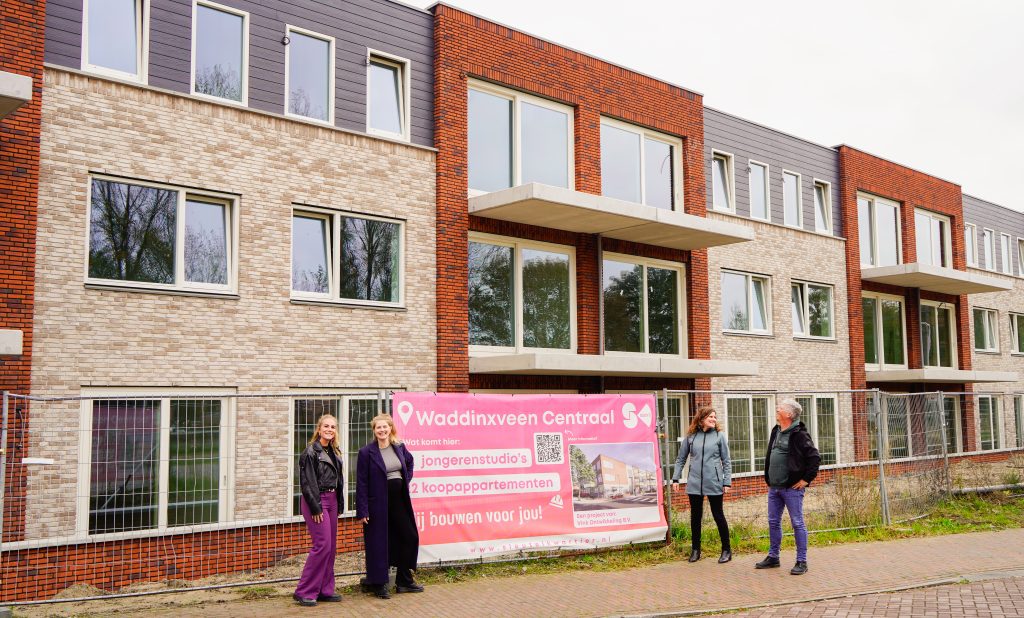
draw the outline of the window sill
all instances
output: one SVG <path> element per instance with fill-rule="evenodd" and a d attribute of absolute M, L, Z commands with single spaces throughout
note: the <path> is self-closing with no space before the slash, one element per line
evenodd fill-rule
<path fill-rule="evenodd" d="M 226 292 L 174 289 L 167 289 L 140 287 L 113 284 L 109 284 L 88 282 L 84 284 L 85 289 L 151 294 L 195 297 L 218 298 L 228 300 L 240 300 L 240 295 L 235 292 Z"/>
<path fill-rule="evenodd" d="M 839 342 L 836 338 L 820 337 L 816 337 L 801 335 L 794 335 L 793 339 L 796 341 L 814 342 L 823 343 L 828 343 L 835 344 Z"/>
<path fill-rule="evenodd" d="M 994 356 L 1000 356 L 1002 355 L 1001 351 L 997 350 L 980 350 L 974 349 L 973 352 L 977 354 L 980 354 Z"/>
<path fill-rule="evenodd" d="M 746 332 L 738 331 L 722 331 L 722 334 L 727 336 L 744 337 L 768 339 L 774 339 L 775 335 L 772 333 Z"/>
<path fill-rule="evenodd" d="M 341 301 L 308 299 L 300 298 L 290 298 L 290 303 L 294 305 L 327 306 L 351 309 L 360 309 L 376 311 L 407 312 L 406 306 L 390 305 L 383 305 L 354 303 Z"/>

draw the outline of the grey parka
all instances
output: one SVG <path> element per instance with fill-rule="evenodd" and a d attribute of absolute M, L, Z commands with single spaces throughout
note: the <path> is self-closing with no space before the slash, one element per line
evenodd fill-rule
<path fill-rule="evenodd" d="M 682 471 L 687 459 L 691 459 L 687 478 L 686 493 L 696 495 L 720 495 L 724 493 L 723 487 L 731 485 L 731 460 L 726 436 L 714 429 L 688 435 L 682 442 L 674 467 L 673 481 L 678 481 L 681 477 Z"/>

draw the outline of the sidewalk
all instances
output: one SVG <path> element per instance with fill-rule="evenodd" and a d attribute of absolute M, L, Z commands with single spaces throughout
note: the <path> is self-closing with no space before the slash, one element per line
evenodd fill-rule
<path fill-rule="evenodd" d="M 389 602 L 361 594 L 349 595 L 340 603 L 322 604 L 316 608 L 300 608 L 289 599 L 280 598 L 257 602 L 239 602 L 178 608 L 140 614 L 144 616 L 183 616 L 269 618 L 300 616 L 363 617 L 368 616 L 487 617 L 578 616 L 624 616 L 720 610 L 795 602 L 953 582 L 964 576 L 990 572 L 1020 573 L 1024 568 L 1024 529 L 822 547 L 810 546 L 808 574 L 796 578 L 788 573 L 794 559 L 792 551 L 782 553 L 783 568 L 757 571 L 752 566 L 763 555 L 743 555 L 724 565 L 717 564 L 717 556 L 709 556 L 694 565 L 684 562 L 618 572 L 591 573 L 581 572 L 489 579 L 430 586 L 424 594 L 395 595 Z"/>

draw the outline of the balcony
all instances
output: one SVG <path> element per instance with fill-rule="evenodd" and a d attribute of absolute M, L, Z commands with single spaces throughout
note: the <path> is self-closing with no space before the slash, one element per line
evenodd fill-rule
<path fill-rule="evenodd" d="M 952 295 L 962 295 L 1004 291 L 1012 289 L 1012 284 L 1004 282 L 996 278 L 970 272 L 941 267 L 925 263 L 918 262 L 889 266 L 862 268 L 861 275 L 862 280 Z"/>
<path fill-rule="evenodd" d="M 32 99 L 32 79 L 28 76 L 0 71 L 0 119 L 4 118 Z"/>
<path fill-rule="evenodd" d="M 715 221 L 681 212 L 665 210 L 631 202 L 535 183 L 531 183 L 469 198 L 469 214 L 499 220 L 588 234 L 599 234 L 610 238 L 682 250 L 692 250 L 754 240 L 753 229 L 734 223 Z"/>
<path fill-rule="evenodd" d="M 1015 382 L 1019 379 L 1017 372 L 997 371 L 963 370 L 947 368 L 930 367 L 930 368 L 888 370 L 876 371 L 866 371 L 866 382 L 936 383 L 950 383 L 955 384 L 976 383 Z"/>
<path fill-rule="evenodd" d="M 639 355 L 622 356 L 608 355 L 586 355 L 559 353 L 531 352 L 470 357 L 469 362 L 470 374 L 597 376 L 655 377 L 668 378 L 697 378 L 753 376 L 758 375 L 759 369 L 757 362 L 722 360 L 692 359 Z"/>

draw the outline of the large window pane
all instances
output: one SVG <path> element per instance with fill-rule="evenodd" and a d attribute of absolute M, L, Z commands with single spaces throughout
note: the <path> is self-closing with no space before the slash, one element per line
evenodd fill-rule
<path fill-rule="evenodd" d="M 245 21 L 242 16 L 201 5 L 196 5 L 195 62 L 195 92 L 241 102 L 243 94 L 243 75 L 244 71 L 243 46 L 245 38 Z"/>
<path fill-rule="evenodd" d="M 713 207 L 720 210 L 732 210 L 731 185 L 729 181 L 729 167 L 728 160 L 723 157 L 715 156 L 712 161 Z"/>
<path fill-rule="evenodd" d="M 922 354 L 925 366 L 938 366 L 937 324 L 936 308 L 928 305 L 922 305 L 920 312 L 920 322 Z"/>
<path fill-rule="evenodd" d="M 525 249 L 522 253 L 523 325 L 523 345 L 527 347 L 567 349 L 571 348 L 570 315 L 569 255 L 533 249 Z"/>
<path fill-rule="evenodd" d="M 882 202 L 874 202 L 875 207 L 877 239 L 878 266 L 884 266 L 895 265 L 899 263 L 898 246 L 898 206 Z"/>
<path fill-rule="evenodd" d="M 370 84 L 369 100 L 370 104 L 369 117 L 370 128 L 399 135 L 403 134 L 402 118 L 403 108 L 401 70 L 398 66 L 377 61 L 371 61 L 369 74 Z"/>
<path fill-rule="evenodd" d="M 876 324 L 877 314 L 877 301 L 872 298 L 862 298 L 862 315 L 864 327 L 864 341 L 865 363 L 872 364 L 878 364 L 879 360 L 877 347 L 878 333 Z"/>
<path fill-rule="evenodd" d="M 858 222 L 859 240 L 860 260 L 862 264 L 875 265 L 874 250 L 874 238 L 872 217 L 873 213 L 870 202 L 866 199 L 862 198 L 858 198 L 857 202 L 858 208 Z"/>
<path fill-rule="evenodd" d="M 770 435 L 771 428 L 775 423 L 769 423 L 768 410 L 769 399 L 762 397 L 752 397 L 751 402 L 753 427 L 752 446 L 752 455 L 754 463 L 754 469 L 761 472 L 764 468 L 764 455 L 767 451 L 767 446 Z"/>
<path fill-rule="evenodd" d="M 175 191 L 96 179 L 91 182 L 89 277 L 94 278 L 169 284 L 174 283 L 175 239 L 178 193 Z"/>
<path fill-rule="evenodd" d="M 943 399 L 943 410 L 945 429 L 946 447 L 948 453 L 960 452 L 957 446 L 958 437 L 957 424 L 958 409 L 956 396 L 945 396 Z"/>
<path fill-rule="evenodd" d="M 139 29 L 138 0 L 88 0 L 87 63 L 93 66 L 106 68 L 132 75 L 139 74 Z"/>
<path fill-rule="evenodd" d="M 651 206 L 671 210 L 674 204 L 673 177 L 674 169 L 673 146 L 657 140 L 644 138 L 644 151 L 644 204 Z"/>
<path fill-rule="evenodd" d="M 219 517 L 220 444 L 221 400 L 170 400 L 170 437 L 167 520 L 167 526 L 178 526 L 217 522 Z"/>
<path fill-rule="evenodd" d="M 1016 442 L 1016 446 L 1019 448 L 1024 447 L 1024 396 L 1018 395 L 1013 398 L 1014 404 L 1014 415 Z"/>
<path fill-rule="evenodd" d="M 732 460 L 732 473 L 750 472 L 752 468 L 750 438 L 750 417 L 749 400 L 744 398 L 729 398 L 727 402 L 727 425 L 730 453 Z"/>
<path fill-rule="evenodd" d="M 535 182 L 560 187 L 569 187 L 568 170 L 568 127 L 569 119 L 568 114 L 526 102 L 522 102 L 520 110 L 522 129 L 521 142 L 522 146 L 521 161 L 522 184 Z"/>
<path fill-rule="evenodd" d="M 831 293 L 832 289 L 828 287 L 808 285 L 808 318 L 810 329 L 810 335 L 816 337 L 832 337 L 832 300 Z"/>
<path fill-rule="evenodd" d="M 724 329 L 733 330 L 749 330 L 749 324 L 747 302 L 747 277 L 736 273 L 722 272 L 722 321 Z"/>
<path fill-rule="evenodd" d="M 292 260 L 292 289 L 297 291 L 321 293 L 325 294 L 329 292 L 328 257 L 329 252 L 328 247 L 327 219 L 301 216 L 293 216 Z"/>
<path fill-rule="evenodd" d="M 400 241 L 400 224 L 377 220 L 351 217 L 340 217 L 340 294 L 342 298 L 389 302 L 399 302 Z"/>
<path fill-rule="evenodd" d="M 611 351 L 644 352 L 643 336 L 643 269 L 641 265 L 605 260 L 603 264 L 604 272 L 604 311 L 605 349 Z"/>
<path fill-rule="evenodd" d="M 159 401 L 134 400 L 93 401 L 92 419 L 90 481 L 89 532 L 95 534 L 153 528 L 157 526 L 160 407 Z"/>
<path fill-rule="evenodd" d="M 307 446 L 316 429 L 318 419 L 325 414 L 330 414 L 338 418 L 340 423 L 339 400 L 298 399 L 294 401 L 293 434 L 293 455 L 292 504 L 292 515 L 301 515 L 300 504 L 302 499 L 300 479 L 299 457 Z M 343 429 L 339 426 L 339 432 Z"/>
<path fill-rule="evenodd" d="M 766 167 L 762 165 L 750 163 L 750 213 L 751 217 L 764 220 L 769 219 L 768 208 L 768 200 L 766 176 Z"/>
<path fill-rule="evenodd" d="M 902 319 L 902 302 L 883 299 L 881 303 L 882 315 L 882 330 L 884 363 L 891 365 L 901 365 L 905 363 L 904 356 L 903 326 Z"/>
<path fill-rule="evenodd" d="M 640 134 L 628 131 L 602 123 L 601 128 L 601 150 L 602 194 L 606 196 L 634 202 L 641 202 Z"/>
<path fill-rule="evenodd" d="M 228 284 L 227 226 L 226 219 L 228 210 L 225 204 L 186 200 L 184 257 L 185 263 L 185 277 L 187 281 L 214 284 Z"/>
<path fill-rule="evenodd" d="M 289 57 L 288 72 L 288 112 L 322 121 L 328 121 L 330 117 L 330 94 L 331 45 L 329 41 L 289 30 L 290 42 L 287 49 Z M 371 96 L 371 100 L 375 101 L 375 91 Z M 371 77 L 375 67 L 371 64 Z"/>
<path fill-rule="evenodd" d="M 679 320 L 678 294 L 679 286 L 679 272 L 674 270 L 649 267 L 647 271 L 648 285 L 647 289 L 648 311 L 648 345 L 650 354 L 679 354 L 678 328 Z"/>
<path fill-rule="evenodd" d="M 954 367 L 952 334 L 954 326 L 951 309 L 945 308 L 941 308 L 937 310 L 936 320 L 937 319 L 936 325 L 938 346 L 938 365 L 944 367 Z"/>
<path fill-rule="evenodd" d="M 514 315 L 514 248 L 475 242 L 469 242 L 469 336 L 471 345 L 515 346 Z"/>
<path fill-rule="evenodd" d="M 836 419 L 836 400 L 831 397 L 818 397 L 815 401 L 815 419 L 817 434 L 817 444 L 823 465 L 837 464 Z"/>
<path fill-rule="evenodd" d="M 785 225 L 794 226 L 800 226 L 800 205 L 799 201 L 800 181 L 798 176 L 788 173 L 783 173 L 784 220 Z"/>
<path fill-rule="evenodd" d="M 488 192 L 512 187 L 512 100 L 471 89 L 469 93 L 468 110 L 469 188 Z"/>

